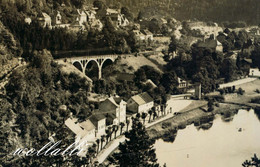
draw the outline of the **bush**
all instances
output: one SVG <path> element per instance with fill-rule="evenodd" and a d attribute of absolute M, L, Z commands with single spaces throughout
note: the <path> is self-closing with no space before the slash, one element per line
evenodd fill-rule
<path fill-rule="evenodd" d="M 162 124 L 162 128 L 164 129 L 170 127 L 171 127 L 172 123 L 171 125 L 171 122 L 163 122 Z"/>
<path fill-rule="evenodd" d="M 246 91 L 241 88 L 239 88 L 237 92 L 238 94 L 243 95 L 245 92 Z"/>
<path fill-rule="evenodd" d="M 255 103 L 260 104 L 260 97 L 258 97 L 253 99 L 252 98 L 251 103 Z"/>

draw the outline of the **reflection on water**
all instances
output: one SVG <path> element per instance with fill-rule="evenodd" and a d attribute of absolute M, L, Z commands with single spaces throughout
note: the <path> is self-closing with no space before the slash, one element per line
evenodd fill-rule
<path fill-rule="evenodd" d="M 250 159 L 254 153 L 260 156 L 260 123 L 253 110 L 248 111 L 240 110 L 237 115 L 232 115 L 233 121 L 231 122 L 222 122 L 223 116 L 216 116 L 215 120 L 212 122 L 200 124 L 199 128 L 192 125 L 188 126 L 183 130 L 179 130 L 174 142 L 172 143 L 168 143 L 158 139 L 155 144 L 158 160 L 162 166 L 166 162 L 166 165 L 172 167 L 239 167 L 246 159 Z M 203 129 L 207 129 L 210 128 L 209 130 L 200 130 Z"/>

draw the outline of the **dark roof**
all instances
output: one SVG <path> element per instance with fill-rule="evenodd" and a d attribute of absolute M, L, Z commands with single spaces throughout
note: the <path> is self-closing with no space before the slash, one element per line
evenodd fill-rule
<path fill-rule="evenodd" d="M 204 40 L 206 41 L 202 41 L 198 42 L 198 45 L 197 46 L 201 48 L 208 48 L 215 49 L 217 46 L 217 41 L 215 40 L 209 39 Z"/>
<path fill-rule="evenodd" d="M 121 104 L 120 103 L 122 99 L 121 97 L 113 97 L 113 98 L 117 104 Z"/>
<path fill-rule="evenodd" d="M 102 113 L 99 113 L 95 114 L 89 117 L 89 119 L 97 128 L 97 125 L 98 121 L 102 120 L 106 118 Z"/>
<path fill-rule="evenodd" d="M 133 101 L 134 101 L 139 105 L 147 104 L 148 103 L 153 101 L 153 98 L 146 92 L 139 94 L 132 97 L 131 97 Z"/>
<path fill-rule="evenodd" d="M 122 81 L 124 81 L 133 82 L 135 75 L 134 74 L 124 73 L 119 73 L 117 76 L 117 80 Z"/>
<path fill-rule="evenodd" d="M 143 93 L 139 95 L 144 99 L 144 101 L 148 103 L 153 101 L 153 98 L 146 92 Z"/>
<path fill-rule="evenodd" d="M 113 113 L 107 113 L 106 116 L 106 125 L 112 125 L 114 120 L 115 118 L 116 120 L 116 115 Z"/>
<path fill-rule="evenodd" d="M 149 30 L 145 29 L 140 31 L 145 35 L 153 35 Z"/>

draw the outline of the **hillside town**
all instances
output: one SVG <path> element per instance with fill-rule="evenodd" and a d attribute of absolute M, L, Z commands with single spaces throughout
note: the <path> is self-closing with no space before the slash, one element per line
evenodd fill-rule
<path fill-rule="evenodd" d="M 253 136 L 259 128 L 260 112 L 260 27 L 255 20 L 246 20 L 246 15 L 237 20 L 233 15 L 229 19 L 218 13 L 207 13 L 206 7 L 210 2 L 200 2 L 204 7 L 198 8 L 197 3 L 193 2 L 194 8 L 189 3 L 186 10 L 184 2 L 152 1 L 135 2 L 104 1 L 100 0 L 88 1 L 83 0 L 33 1 L 8 2 L 4 0 L 0 5 L 0 116 L 0 141 L 4 144 L 0 148 L 1 166 L 79 166 L 95 167 L 122 166 L 149 166 L 153 167 L 166 166 L 205 166 L 211 163 L 213 167 L 227 165 L 248 167 L 255 163 L 259 163 L 259 146 L 257 142 L 259 136 Z M 215 4 L 219 10 L 230 8 L 225 2 Z M 66 147 L 72 153 L 64 156 L 60 151 Z M 234 155 L 229 149 L 239 153 L 245 150 L 243 156 Z M 37 156 L 45 148 L 45 156 Z M 237 10 L 239 5 L 235 6 L 233 12 L 240 14 Z M 199 9 L 202 13 L 190 14 Z M 48 150 L 44 144 L 52 145 Z M 187 12 L 181 14 L 180 9 Z M 230 157 L 229 162 L 224 157 Z M 79 153 L 72 156 L 77 150 Z"/>

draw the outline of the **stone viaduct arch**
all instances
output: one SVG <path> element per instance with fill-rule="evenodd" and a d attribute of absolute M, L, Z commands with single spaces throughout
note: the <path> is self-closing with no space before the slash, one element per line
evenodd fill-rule
<path fill-rule="evenodd" d="M 114 62 L 118 56 L 116 55 L 104 55 L 100 56 L 94 56 L 78 57 L 66 59 L 68 60 L 77 68 L 85 74 L 86 68 L 88 64 L 88 63 L 92 61 L 96 63 L 98 68 L 98 79 L 101 79 L 102 77 L 102 68 L 105 62 L 109 60 L 112 60 L 110 61 Z"/>

